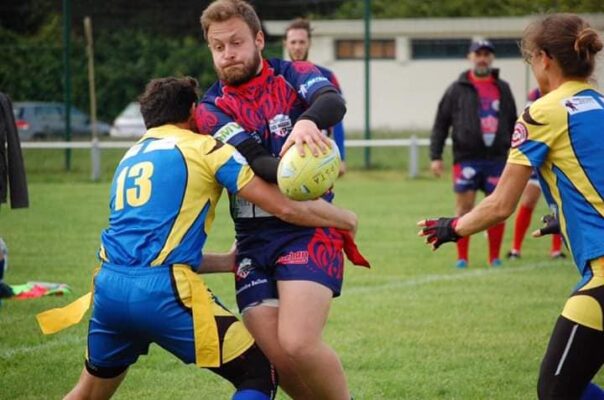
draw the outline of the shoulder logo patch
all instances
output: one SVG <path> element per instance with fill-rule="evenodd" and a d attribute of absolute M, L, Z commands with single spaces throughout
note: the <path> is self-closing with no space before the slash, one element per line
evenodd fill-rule
<path fill-rule="evenodd" d="M 564 99 L 560 102 L 566 109 L 569 114 L 572 115 L 583 112 L 601 109 L 604 109 L 601 105 L 597 100 L 592 97 L 588 96 L 575 96 L 573 97 Z"/>
<path fill-rule="evenodd" d="M 511 142 L 511 146 L 512 148 L 516 148 L 526 141 L 528 138 L 528 130 L 524 123 L 522 122 L 517 122 L 514 127 L 514 130 L 512 136 Z"/>

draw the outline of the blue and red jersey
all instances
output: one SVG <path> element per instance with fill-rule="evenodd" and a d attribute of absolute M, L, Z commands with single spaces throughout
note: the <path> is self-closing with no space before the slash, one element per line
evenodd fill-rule
<path fill-rule="evenodd" d="M 195 116 L 199 132 L 210 134 L 219 139 L 223 137 L 222 127 L 232 127 L 231 123 L 235 123 L 248 134 L 256 137 L 268 151 L 277 156 L 298 118 L 308 107 L 312 98 L 319 89 L 333 86 L 330 82 L 313 64 L 306 62 L 289 62 L 278 59 L 263 60 L 263 67 L 260 74 L 244 84 L 237 86 L 228 86 L 219 81 L 210 87 L 197 108 Z"/>
<path fill-rule="evenodd" d="M 260 74 L 240 86 L 228 86 L 221 82 L 217 82 L 208 89 L 197 108 L 195 118 L 199 132 L 212 135 L 219 140 L 236 145 L 238 140 L 252 136 L 272 154 L 277 156 L 300 115 L 307 109 L 317 93 L 325 88 L 336 90 L 333 85 L 313 64 L 306 62 L 290 62 L 277 59 L 264 60 Z M 258 218 L 268 218 L 278 226 L 289 225 L 279 220 L 253 204 L 237 197 L 231 199 L 231 212 L 238 228 L 254 228 Z"/>

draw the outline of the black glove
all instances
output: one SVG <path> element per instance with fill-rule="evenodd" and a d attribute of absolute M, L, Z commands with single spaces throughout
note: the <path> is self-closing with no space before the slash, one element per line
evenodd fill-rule
<path fill-rule="evenodd" d="M 419 224 L 424 228 L 420 231 L 420 235 L 426 237 L 426 242 L 432 245 L 433 249 L 437 249 L 441 244 L 448 242 L 456 242 L 462 237 L 456 233 L 455 228 L 458 218 L 439 218 L 437 219 L 427 219 Z"/>
<path fill-rule="evenodd" d="M 541 236 L 545 235 L 554 234 L 561 234 L 559 222 L 555 216 L 550 214 L 551 215 L 546 215 L 542 217 L 541 222 L 545 225 L 539 231 Z"/>

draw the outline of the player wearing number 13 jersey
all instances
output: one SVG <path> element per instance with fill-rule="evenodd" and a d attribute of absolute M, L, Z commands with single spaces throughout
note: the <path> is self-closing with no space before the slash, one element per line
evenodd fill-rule
<path fill-rule="evenodd" d="M 214 210 L 224 186 L 231 192 L 237 192 L 252 179 L 253 174 L 245 162 L 231 146 L 222 146 L 209 137 L 194 135 L 189 131 L 168 125 L 150 129 L 142 139 L 128 151 L 118 166 L 111 188 L 110 209 L 110 226 L 102 234 L 101 258 L 107 262 L 127 266 L 152 266 L 178 264 L 196 266 L 200 264 L 202 247 L 214 218 Z"/>

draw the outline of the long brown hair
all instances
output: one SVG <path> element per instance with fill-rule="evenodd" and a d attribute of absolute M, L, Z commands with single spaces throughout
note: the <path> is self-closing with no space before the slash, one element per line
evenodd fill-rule
<path fill-rule="evenodd" d="M 588 78 L 592 75 L 595 67 L 595 56 L 603 47 L 602 41 L 597 31 L 590 27 L 588 23 L 577 15 L 566 13 L 548 15 L 532 23 L 525 29 L 521 43 L 522 53 L 529 59 L 535 51 L 543 50 L 547 56 L 556 60 L 561 68 L 563 75 L 567 77 Z"/>
<path fill-rule="evenodd" d="M 203 12 L 200 19 L 202 27 L 204 38 L 207 39 L 207 33 L 210 25 L 214 22 L 223 22 L 233 18 L 241 18 L 248 26 L 255 38 L 257 34 L 262 28 L 260 20 L 253 7 L 245 1 L 241 0 L 215 0 Z"/>

